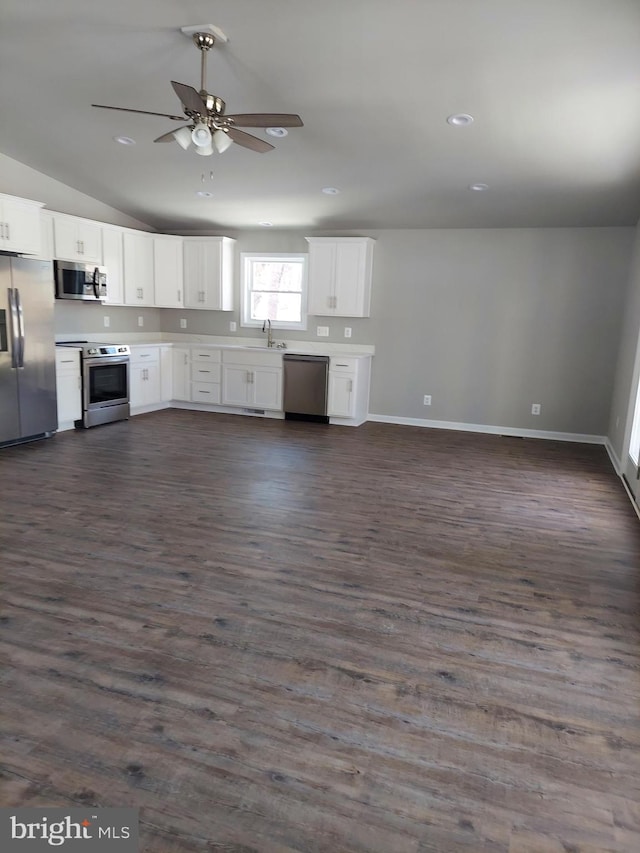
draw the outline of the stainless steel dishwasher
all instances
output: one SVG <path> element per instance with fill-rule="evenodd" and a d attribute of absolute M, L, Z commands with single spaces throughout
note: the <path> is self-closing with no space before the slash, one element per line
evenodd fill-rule
<path fill-rule="evenodd" d="M 283 357 L 284 379 L 284 406 L 285 418 L 328 423 L 327 408 L 328 380 L 329 356 L 323 356 L 287 353 Z"/>

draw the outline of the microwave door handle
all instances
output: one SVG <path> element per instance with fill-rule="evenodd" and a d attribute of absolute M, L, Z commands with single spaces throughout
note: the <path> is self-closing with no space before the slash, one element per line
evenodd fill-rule
<path fill-rule="evenodd" d="M 21 303 L 19 290 L 15 287 L 15 297 L 17 313 L 20 346 L 18 367 L 24 368 L 25 342 L 24 315 Z"/>
<path fill-rule="evenodd" d="M 95 267 L 94 269 L 92 282 L 93 284 L 94 295 L 96 299 L 100 299 L 99 294 L 98 280 L 99 272 L 98 267 Z"/>
<path fill-rule="evenodd" d="M 21 365 L 19 357 L 20 351 L 20 334 L 17 307 L 14 288 L 8 288 L 8 294 L 9 306 L 11 317 L 11 326 L 12 330 L 11 341 L 11 368 L 17 368 Z"/>

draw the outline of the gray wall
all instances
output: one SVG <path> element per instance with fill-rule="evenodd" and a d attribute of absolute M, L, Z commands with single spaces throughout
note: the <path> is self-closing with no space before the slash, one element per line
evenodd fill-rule
<path fill-rule="evenodd" d="M 55 334 L 59 340 L 63 335 L 65 340 L 89 340 L 91 335 L 97 333 L 117 336 L 127 333 L 160 333 L 162 310 L 150 308 L 134 308 L 105 306 L 88 302 L 55 301 Z M 109 318 L 110 324 L 108 328 L 103 324 L 105 315 Z M 137 320 L 142 315 L 144 325 L 140 327 Z"/>
<path fill-rule="evenodd" d="M 579 229 L 473 229 L 368 231 L 376 239 L 371 319 L 311 318 L 307 333 L 282 333 L 289 339 L 316 339 L 316 325 L 329 325 L 331 342 L 344 342 L 344 326 L 353 328 L 351 343 L 375 344 L 370 412 L 380 415 L 600 435 L 607 433 L 630 258 L 634 236 L 634 228 Z M 162 311 L 162 330 L 180 333 L 179 318 L 187 317 L 188 333 L 229 335 L 229 319 L 238 322 L 238 335 L 260 337 L 258 332 L 240 329 L 238 312 Z M 244 251 L 306 251 L 304 233 L 262 231 L 237 235 L 237 253 Z M 531 403 L 541 403 L 542 415 L 531 416 Z M 424 394 L 432 395 L 431 408 L 422 405 Z M 236 298 L 239 305 L 239 275 L 236 271 Z"/>
<path fill-rule="evenodd" d="M 627 449 L 624 445 L 625 441 L 625 428 L 627 437 L 631 426 L 632 409 L 630 405 L 631 397 L 635 393 L 634 380 L 634 369 L 640 333 L 640 224 L 636 230 L 634 249 L 628 277 L 628 284 L 624 309 L 624 319 L 621 332 L 619 349 L 608 432 L 609 441 L 620 462 L 624 464 L 623 456 Z"/>
<path fill-rule="evenodd" d="M 48 209 L 122 226 L 151 231 L 155 229 L 79 191 L 0 153 L 0 192 L 42 202 Z"/>

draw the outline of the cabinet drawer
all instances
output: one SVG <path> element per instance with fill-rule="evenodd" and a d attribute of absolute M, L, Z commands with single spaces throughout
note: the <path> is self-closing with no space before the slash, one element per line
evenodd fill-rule
<path fill-rule="evenodd" d="M 203 349 L 192 349 L 192 362 L 199 363 L 220 364 L 221 360 L 221 351 L 218 349 Z"/>
<path fill-rule="evenodd" d="M 344 373 L 355 373 L 357 369 L 357 359 L 353 358 L 338 358 L 330 357 L 330 371 Z"/>
<path fill-rule="evenodd" d="M 56 373 L 79 373 L 80 363 L 80 354 L 79 350 L 67 348 L 56 349 L 55 355 L 56 363 Z"/>
<path fill-rule="evenodd" d="M 131 362 L 133 365 L 155 363 L 159 363 L 159 347 L 135 347 L 131 347 Z"/>
<path fill-rule="evenodd" d="M 192 401 L 213 404 L 219 404 L 221 399 L 220 384 L 210 384 L 194 381 L 192 384 Z"/>
<path fill-rule="evenodd" d="M 221 367 L 219 364 L 202 362 L 196 362 L 191 365 L 191 378 L 194 383 L 220 383 L 221 379 Z"/>

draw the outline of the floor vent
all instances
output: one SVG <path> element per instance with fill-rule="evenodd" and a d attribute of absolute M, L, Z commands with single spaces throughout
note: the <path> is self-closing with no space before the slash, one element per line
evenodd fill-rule
<path fill-rule="evenodd" d="M 242 411 L 247 414 L 264 415 L 266 410 L 248 408 L 246 408 Z"/>

